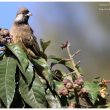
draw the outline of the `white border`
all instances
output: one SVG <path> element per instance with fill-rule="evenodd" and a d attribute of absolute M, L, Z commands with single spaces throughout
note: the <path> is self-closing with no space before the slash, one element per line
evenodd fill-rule
<path fill-rule="evenodd" d="M 0 2 L 110 2 L 110 0 L 0 0 Z"/>
<path fill-rule="evenodd" d="M 0 2 L 110 2 L 110 0 L 0 0 Z M 57 110 L 55 109 L 50 108 L 46 108 L 44 109 L 40 108 L 40 110 L 50 110 L 48 109 L 53 110 Z M 19 110 L 24 108 L 18 108 L 14 109 L 16 108 L 11 108 L 11 110 Z M 25 107 L 25 110 L 33 110 L 33 109 L 37 110 L 39 108 L 35 108 L 29 109 L 30 108 L 26 109 Z M 59 110 L 66 110 L 63 108 L 56 108 Z M 8 109 L 9 110 L 9 108 L 4 108 L 6 109 L 0 108 L 1 110 L 5 110 Z M 78 108 L 72 108 L 71 110 L 75 109 L 76 110 L 80 110 Z M 99 108 L 95 108 L 92 110 L 96 110 Z M 86 108 L 82 109 L 81 107 L 81 110 L 86 110 L 84 109 Z M 102 108 L 101 108 L 101 110 L 106 110 Z M 70 109 L 65 109 L 67 110 L 71 109 L 69 108 Z M 88 108 L 87 110 L 89 110 Z"/>

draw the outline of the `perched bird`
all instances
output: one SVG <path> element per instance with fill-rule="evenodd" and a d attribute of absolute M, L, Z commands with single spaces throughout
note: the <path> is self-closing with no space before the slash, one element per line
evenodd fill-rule
<path fill-rule="evenodd" d="M 10 42 L 11 38 L 9 34 L 9 30 L 4 28 L 0 28 L 0 43 L 1 45 L 6 44 Z"/>
<path fill-rule="evenodd" d="M 38 39 L 34 36 L 33 31 L 29 24 L 28 23 L 29 17 L 32 15 L 27 8 L 23 7 L 19 9 L 17 13 L 13 24 L 10 30 L 10 36 L 12 36 L 12 43 L 19 43 L 27 54 L 33 58 L 38 58 L 36 57 L 40 56 L 40 50 L 37 40 Z"/>

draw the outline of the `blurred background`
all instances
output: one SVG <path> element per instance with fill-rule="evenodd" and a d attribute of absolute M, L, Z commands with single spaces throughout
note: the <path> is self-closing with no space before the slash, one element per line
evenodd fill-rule
<path fill-rule="evenodd" d="M 30 19 L 29 22 L 35 33 L 38 39 L 42 38 L 45 40 L 51 40 L 51 44 L 46 51 L 48 55 L 53 54 L 57 56 L 61 56 L 67 58 L 68 56 L 65 50 L 62 51 L 60 47 L 61 43 L 65 42 L 66 41 L 70 41 L 71 43 L 71 52 L 76 52 L 79 48 L 81 51 L 80 55 L 76 56 L 75 59 L 77 61 L 81 60 L 81 66 L 84 72 L 84 75 L 87 80 L 91 80 L 94 78 L 99 76 L 106 79 L 110 79 L 110 26 L 110 3 L 108 2 L 87 2 L 34 2 L 33 3 L 29 2 L 1 2 L 0 5 L 0 27 L 8 28 L 8 30 L 11 26 L 15 17 L 18 8 L 23 6 L 28 8 L 33 15 Z"/>

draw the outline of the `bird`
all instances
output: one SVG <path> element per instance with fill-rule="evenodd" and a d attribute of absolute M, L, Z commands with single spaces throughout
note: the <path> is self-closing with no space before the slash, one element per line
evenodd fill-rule
<path fill-rule="evenodd" d="M 4 45 L 10 42 L 11 42 L 11 38 L 9 32 L 9 30 L 4 28 L 0 28 L 0 45 Z"/>
<path fill-rule="evenodd" d="M 20 44 L 21 47 L 22 45 L 23 50 L 26 52 L 29 57 L 34 58 L 38 58 L 40 55 L 40 49 L 39 45 L 37 41 L 37 38 L 35 36 L 33 31 L 28 22 L 29 19 L 32 14 L 26 7 L 22 7 L 18 9 L 16 16 L 14 20 L 14 22 L 12 26 L 11 27 L 10 31 L 10 35 L 12 38 L 12 43 L 15 44 Z"/>

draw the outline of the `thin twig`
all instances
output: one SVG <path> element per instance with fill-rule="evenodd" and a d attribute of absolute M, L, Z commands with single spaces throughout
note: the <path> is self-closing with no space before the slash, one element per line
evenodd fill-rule
<path fill-rule="evenodd" d="M 80 64 L 80 61 L 79 61 L 75 64 L 78 65 Z"/>
<path fill-rule="evenodd" d="M 79 77 L 81 77 L 80 73 L 79 72 L 76 67 L 76 65 L 74 59 L 73 60 L 70 50 L 69 46 L 70 48 L 70 44 L 69 42 L 67 46 L 67 50 L 70 60 L 71 60 L 74 71 L 79 79 Z"/>
<path fill-rule="evenodd" d="M 71 59 L 68 59 L 66 58 L 62 60 L 68 61 L 71 61 Z"/>
<path fill-rule="evenodd" d="M 73 57 L 78 54 L 79 54 L 81 50 L 76 51 L 73 55 L 70 56 Z"/>

